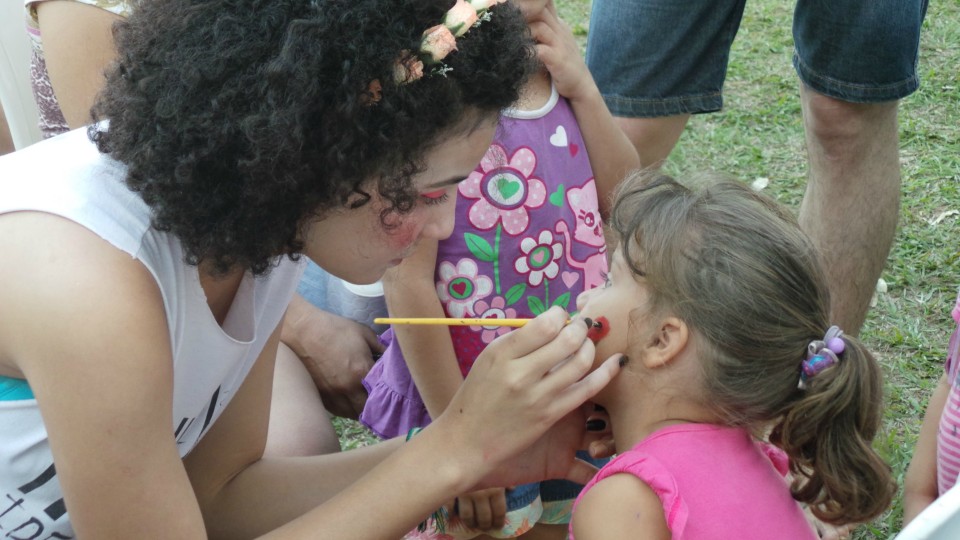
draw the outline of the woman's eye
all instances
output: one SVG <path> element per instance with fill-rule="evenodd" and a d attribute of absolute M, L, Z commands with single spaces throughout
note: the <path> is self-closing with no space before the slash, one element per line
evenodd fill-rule
<path fill-rule="evenodd" d="M 421 192 L 420 196 L 425 199 L 425 203 L 429 205 L 436 205 L 441 204 L 447 201 L 449 197 L 448 190 L 442 189 L 430 192 L 422 193 Z"/>

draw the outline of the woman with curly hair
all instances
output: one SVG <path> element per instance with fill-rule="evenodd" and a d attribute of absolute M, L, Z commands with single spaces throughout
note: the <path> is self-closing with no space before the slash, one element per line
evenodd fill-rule
<path fill-rule="evenodd" d="M 487 0 L 153 0 L 143 3 L 115 30 L 118 58 L 94 109 L 97 121 L 88 132 L 73 131 L 0 159 L 0 433 L 0 490 L 8 502 L 0 512 L 0 528 L 25 537 L 131 538 L 138 537 L 397 538 L 446 501 L 470 489 L 561 477 L 585 483 L 594 470 L 572 457 L 587 441 L 580 405 L 618 373 L 616 357 L 588 375 L 594 351 L 583 324 L 565 324 L 566 314 L 554 309 L 488 347 L 444 414 L 418 435 L 340 454 L 291 459 L 263 459 L 273 368 L 284 310 L 293 293 L 305 255 L 335 276 L 357 283 L 373 282 L 412 251 L 420 239 L 439 239 L 451 233 L 455 185 L 472 171 L 492 139 L 500 110 L 514 101 L 535 60 L 523 19 L 514 7 Z"/>

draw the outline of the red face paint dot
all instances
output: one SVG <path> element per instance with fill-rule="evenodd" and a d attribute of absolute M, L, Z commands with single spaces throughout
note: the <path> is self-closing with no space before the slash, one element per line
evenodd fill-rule
<path fill-rule="evenodd" d="M 587 337 L 596 344 L 608 334 L 610 329 L 610 324 L 606 317 L 601 316 L 595 319 L 593 326 L 588 330 Z"/>

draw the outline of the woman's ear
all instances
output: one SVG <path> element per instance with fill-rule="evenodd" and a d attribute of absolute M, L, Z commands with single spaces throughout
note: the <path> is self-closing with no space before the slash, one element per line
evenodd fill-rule
<path fill-rule="evenodd" d="M 667 365 L 682 352 L 688 343 L 689 335 L 689 329 L 684 321 L 674 316 L 670 316 L 663 319 L 659 322 L 649 340 L 641 357 L 644 364 L 647 368 L 653 369 Z"/>

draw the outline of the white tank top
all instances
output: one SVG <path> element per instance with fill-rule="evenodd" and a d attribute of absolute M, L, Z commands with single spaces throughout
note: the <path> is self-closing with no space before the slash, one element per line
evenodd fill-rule
<path fill-rule="evenodd" d="M 201 286 L 197 267 L 185 265 L 179 239 L 150 227 L 150 211 L 146 204 L 124 184 L 125 166 L 99 153 L 83 129 L 79 129 L 0 158 L 0 213 L 26 210 L 41 211 L 61 216 L 80 224 L 140 261 L 153 275 L 162 294 L 173 354 L 174 378 L 171 434 L 175 437 L 181 458 L 192 450 L 233 397 L 282 316 L 298 282 L 302 265 L 285 258 L 265 277 L 244 276 L 222 327 L 214 319 Z M 20 538 L 73 538 L 72 532 L 36 399 L 0 401 L 0 532 Z"/>

